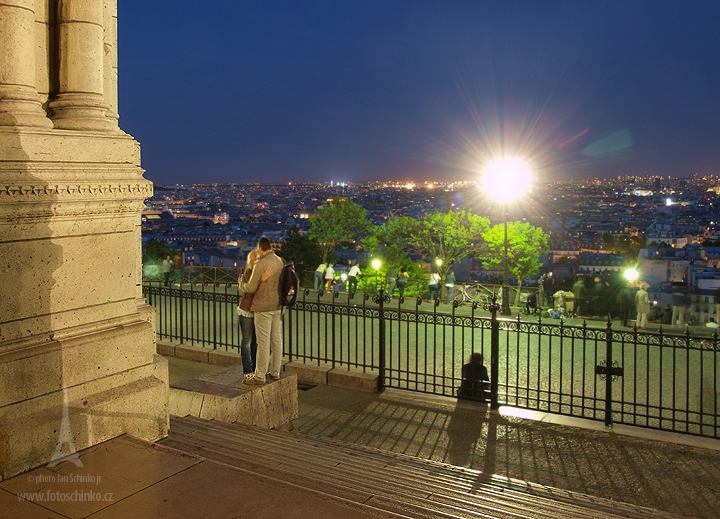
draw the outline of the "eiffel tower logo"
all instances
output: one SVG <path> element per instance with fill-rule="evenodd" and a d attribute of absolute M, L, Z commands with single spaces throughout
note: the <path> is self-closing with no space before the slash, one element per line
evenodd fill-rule
<path fill-rule="evenodd" d="M 73 463 L 78 467 L 84 467 L 84 466 L 75 448 L 70 428 L 70 424 L 68 408 L 68 401 L 67 390 L 63 383 L 63 413 L 60 430 L 59 438 L 54 452 L 51 458 L 51 462 L 46 466 L 51 468 L 64 461 L 69 461 Z M 67 443 L 69 454 L 63 455 L 63 451 L 62 447 Z"/>

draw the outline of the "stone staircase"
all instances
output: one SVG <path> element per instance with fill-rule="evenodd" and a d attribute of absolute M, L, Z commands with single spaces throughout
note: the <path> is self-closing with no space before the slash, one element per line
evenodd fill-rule
<path fill-rule="evenodd" d="M 308 491 L 350 505 L 356 504 L 380 517 L 409 518 L 501 518 L 505 519 L 544 518 L 560 519 L 565 518 L 677 518 L 681 516 L 646 508 L 483 473 L 473 470 L 350 444 L 319 436 L 211 421 L 190 417 L 172 417 L 169 437 L 158 443 L 165 446 L 196 455 Z"/>

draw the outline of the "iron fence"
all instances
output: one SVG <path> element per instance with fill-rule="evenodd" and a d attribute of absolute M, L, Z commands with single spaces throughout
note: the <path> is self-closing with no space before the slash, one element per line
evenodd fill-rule
<path fill-rule="evenodd" d="M 454 397 L 462 379 L 462 366 L 474 352 L 482 353 L 489 368 L 493 406 L 503 405 L 597 420 L 716 438 L 720 437 L 718 368 L 720 364 L 720 345 L 716 331 L 686 328 L 681 332 L 662 330 L 614 329 L 611 321 L 568 325 L 564 321 L 498 317 L 496 304 L 447 305 L 436 300 L 390 298 L 381 294 L 353 294 L 304 290 L 295 305 L 285 311 L 283 322 L 284 354 L 288 359 L 379 374 L 381 386 Z M 156 309 L 158 338 L 219 348 L 240 350 L 241 336 L 235 312 L 238 300 L 237 284 L 188 284 L 174 289 L 146 282 L 142 292 Z"/>

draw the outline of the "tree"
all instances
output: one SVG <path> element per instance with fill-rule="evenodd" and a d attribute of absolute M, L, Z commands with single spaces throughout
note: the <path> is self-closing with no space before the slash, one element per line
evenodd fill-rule
<path fill-rule="evenodd" d="M 386 224 L 380 234 L 393 252 L 397 247 L 407 252 L 415 252 L 428 255 L 434 260 L 441 259 L 441 264 L 438 270 L 442 280 L 451 265 L 468 256 L 474 255 L 481 250 L 483 241 L 482 236 L 489 226 L 488 219 L 474 214 L 469 210 L 451 211 L 447 213 L 434 212 L 426 214 L 420 221 L 409 217 L 393 218 Z"/>
<path fill-rule="evenodd" d="M 366 210 L 348 199 L 342 198 L 331 198 L 326 205 L 322 208 L 317 217 L 311 218 L 311 227 L 309 233 L 310 238 L 316 239 L 321 249 L 322 261 L 326 262 L 329 256 L 344 242 L 353 242 L 371 231 L 373 224 L 367 219 Z"/>
<path fill-rule="evenodd" d="M 365 238 L 362 242 L 363 248 L 370 251 L 379 253 L 383 256 L 385 263 L 397 266 L 405 264 L 409 267 L 410 261 L 406 259 L 409 252 L 413 251 L 416 247 L 412 244 L 413 238 L 413 234 L 417 228 L 417 224 L 416 220 L 410 217 L 391 217 L 386 223 L 380 226 L 376 227 L 372 235 Z"/>
<path fill-rule="evenodd" d="M 169 248 L 162 242 L 158 240 L 148 240 L 143 247 L 143 263 L 160 262 L 165 259 L 168 255 L 173 256 L 177 254 L 176 250 Z"/>
<path fill-rule="evenodd" d="M 312 270 L 320 264 L 322 256 L 320 247 L 316 240 L 306 235 L 300 235 L 300 227 L 293 225 L 286 232 L 287 236 L 280 249 L 277 254 L 287 261 L 292 261 L 297 268 L 301 266 L 305 269 Z M 302 272 L 298 271 L 298 275 L 302 278 Z"/>
<path fill-rule="evenodd" d="M 635 262 L 638 258 L 639 251 L 646 246 L 646 240 L 637 236 L 620 236 L 617 240 L 613 240 L 612 236 L 605 234 L 603 238 L 605 245 L 607 251 L 623 255 L 624 259 L 629 262 Z"/>
<path fill-rule="evenodd" d="M 522 281 L 537 273 L 540 267 L 539 257 L 549 251 L 548 242 L 548 235 L 543 232 L 541 228 L 533 226 L 529 223 L 513 222 L 508 222 L 507 226 L 508 234 L 508 269 L 509 275 L 515 277 L 518 281 L 518 285 L 522 285 Z M 504 241 L 504 224 L 499 224 L 488 230 L 483 236 L 487 247 L 479 257 L 490 267 L 503 269 L 505 256 Z M 519 304 L 520 291 L 518 289 L 515 304 Z"/>

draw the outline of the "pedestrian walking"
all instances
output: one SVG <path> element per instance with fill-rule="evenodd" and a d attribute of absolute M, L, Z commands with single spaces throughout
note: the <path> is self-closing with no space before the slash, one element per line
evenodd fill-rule
<path fill-rule="evenodd" d="M 398 273 L 398 267 L 391 267 L 387 272 L 386 280 L 387 280 L 387 293 L 391 298 L 393 295 L 395 286 L 397 281 Z"/>
<path fill-rule="evenodd" d="M 440 276 L 436 272 L 432 272 L 429 277 L 428 283 L 428 287 L 430 295 L 430 300 L 435 300 L 436 297 L 439 297 L 440 293 L 439 282 L 440 284 Z"/>
<path fill-rule="evenodd" d="M 645 329 L 647 315 L 650 309 L 649 298 L 647 292 L 647 287 L 645 284 L 641 284 L 640 289 L 635 295 L 636 309 L 637 313 L 637 317 L 636 326 L 638 326 L 642 329 Z"/>
<path fill-rule="evenodd" d="M 357 287 L 358 283 L 357 279 L 360 275 L 360 270 L 359 266 L 355 263 L 350 269 L 348 273 L 348 293 L 354 293 L 357 291 Z"/>
<path fill-rule="evenodd" d="M 327 269 L 327 263 L 321 263 L 317 268 L 314 274 L 314 291 L 317 292 L 319 287 L 322 288 L 324 281 L 324 276 Z"/>
<path fill-rule="evenodd" d="M 451 304 L 454 287 L 456 281 L 453 270 L 449 270 L 446 275 L 444 283 L 446 292 L 446 303 Z"/>
<path fill-rule="evenodd" d="M 328 264 L 324 275 L 326 284 L 327 284 L 326 288 L 327 292 L 331 290 L 335 272 L 333 268 L 333 264 Z"/>
<path fill-rule="evenodd" d="M 401 298 L 403 298 L 406 285 L 409 278 L 406 267 L 402 267 L 399 272 L 397 281 L 399 296 Z"/>
<path fill-rule="evenodd" d="M 162 263 L 162 271 L 164 279 L 164 286 L 167 287 L 170 285 L 170 276 L 172 265 L 171 256 L 167 255 L 166 259 Z"/>

